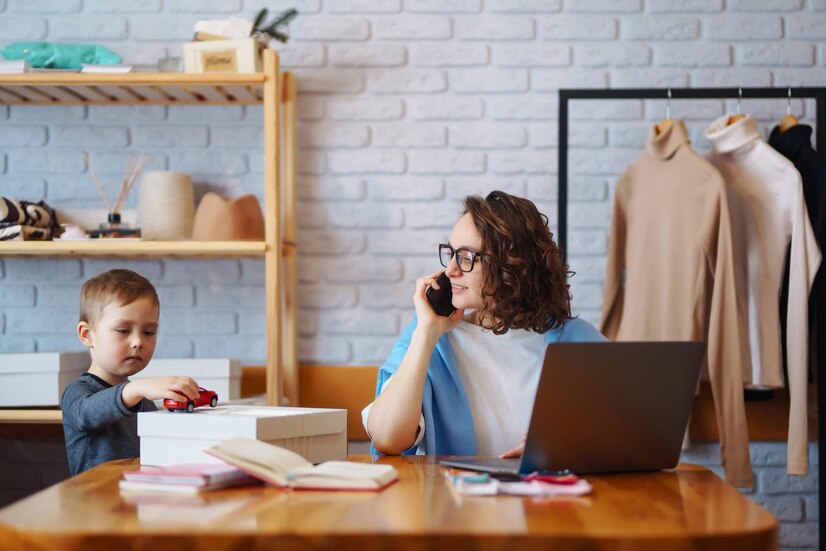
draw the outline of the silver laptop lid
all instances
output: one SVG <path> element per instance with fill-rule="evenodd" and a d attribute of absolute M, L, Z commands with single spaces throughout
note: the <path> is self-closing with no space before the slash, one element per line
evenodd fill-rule
<path fill-rule="evenodd" d="M 524 473 L 539 469 L 556 470 L 569 469 L 577 474 L 656 470 L 675 467 L 678 461 L 704 353 L 704 344 L 699 342 L 606 342 L 602 343 L 562 343 L 549 345 L 538 387 L 524 454 L 519 470 Z"/>

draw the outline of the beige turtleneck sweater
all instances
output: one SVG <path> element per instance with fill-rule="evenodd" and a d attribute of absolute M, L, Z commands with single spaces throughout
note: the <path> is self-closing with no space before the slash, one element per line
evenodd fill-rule
<path fill-rule="evenodd" d="M 616 189 L 610 236 L 601 329 L 608 338 L 616 340 L 690 340 L 707 341 L 707 362 L 714 399 L 721 445 L 721 458 L 728 481 L 739 487 L 753 486 L 743 394 L 740 326 L 737 311 L 728 201 L 723 178 L 715 168 L 691 148 L 684 123 L 676 120 L 667 130 L 657 136 L 653 127 L 642 156 L 620 176 Z"/>
<path fill-rule="evenodd" d="M 789 424 L 788 474 L 805 475 L 808 467 L 807 450 L 807 411 L 808 295 L 822 258 L 807 213 L 800 175 L 792 163 L 763 141 L 754 118 L 749 115 L 727 127 L 728 116 L 722 117 L 710 125 L 705 133 L 713 148 L 710 159 L 726 180 L 730 209 L 738 307 L 744 330 L 741 335 L 744 356 L 743 377 L 746 386 L 761 388 L 778 388 L 784 385 L 782 367 L 779 314 L 779 299 L 787 252 L 790 246 L 789 292 L 787 322 L 787 357 L 791 406 Z"/>

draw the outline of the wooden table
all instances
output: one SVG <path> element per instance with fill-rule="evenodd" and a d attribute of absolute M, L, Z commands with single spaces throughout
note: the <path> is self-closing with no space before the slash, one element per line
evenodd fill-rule
<path fill-rule="evenodd" d="M 577 498 L 459 497 L 447 486 L 441 468 L 433 457 L 386 457 L 378 461 L 395 465 L 401 480 L 380 493 L 287 491 L 261 486 L 219 491 L 196 496 L 158 495 L 121 496 L 117 484 L 124 470 L 137 466 L 137 459 L 108 462 L 0 510 L 0 549 L 115 549 L 187 550 L 274 549 L 354 549 L 362 551 L 377 549 L 464 549 L 499 550 L 538 549 L 571 550 L 761 550 L 778 549 L 778 526 L 774 517 L 705 468 L 689 465 L 659 473 L 588 476 L 594 488 L 592 496 Z M 370 461 L 368 456 L 352 456 L 351 460 Z"/>

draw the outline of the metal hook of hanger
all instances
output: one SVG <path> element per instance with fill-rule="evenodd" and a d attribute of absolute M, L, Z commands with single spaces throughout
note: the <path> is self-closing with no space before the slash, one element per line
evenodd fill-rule
<path fill-rule="evenodd" d="M 739 87 L 738 90 L 737 112 L 738 115 L 742 114 L 741 111 L 742 90 L 742 89 L 743 88 Z"/>
<path fill-rule="evenodd" d="M 672 92 L 670 88 L 668 88 L 667 93 L 667 100 L 668 98 L 666 109 L 666 119 L 671 119 L 671 106 Z"/>
<path fill-rule="evenodd" d="M 791 115 L 791 103 L 792 91 L 790 86 L 788 86 L 787 107 L 787 115 Z"/>

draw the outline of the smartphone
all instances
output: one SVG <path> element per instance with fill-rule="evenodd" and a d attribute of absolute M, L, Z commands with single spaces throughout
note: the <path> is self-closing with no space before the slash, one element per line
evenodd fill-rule
<path fill-rule="evenodd" d="M 436 280 L 439 286 L 439 290 L 430 286 L 426 291 L 426 295 L 429 302 L 434 311 L 439 315 L 447 317 L 451 315 L 456 309 L 452 304 L 452 291 L 449 277 L 443 271 Z"/>

